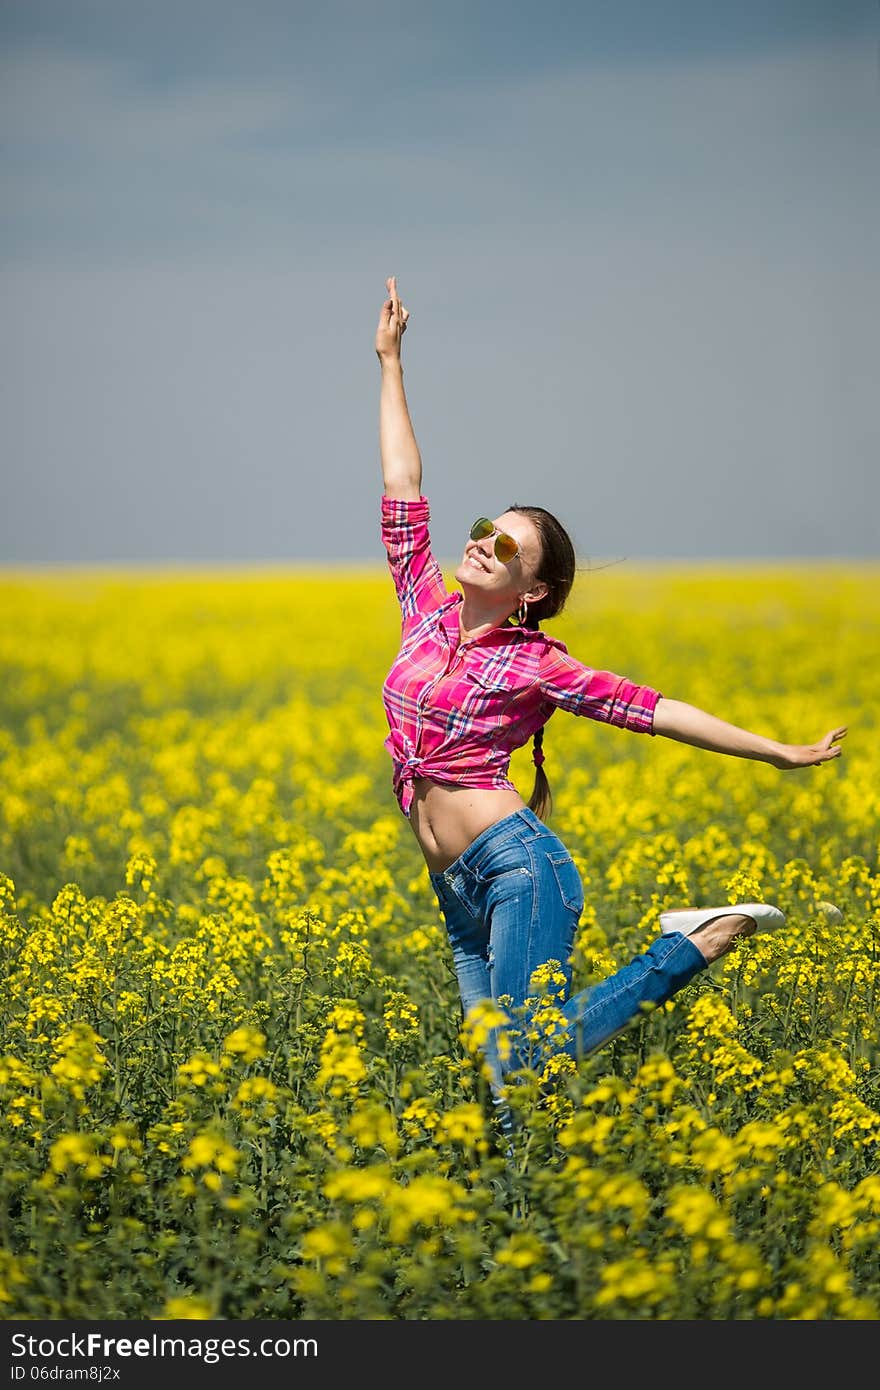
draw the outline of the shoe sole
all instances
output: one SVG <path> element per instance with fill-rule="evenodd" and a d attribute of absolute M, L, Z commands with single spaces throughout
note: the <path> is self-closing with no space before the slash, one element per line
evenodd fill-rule
<path fill-rule="evenodd" d="M 668 910 L 660 914 L 661 934 L 680 933 L 688 937 L 700 928 L 716 918 L 735 914 L 750 917 L 756 926 L 751 930 L 780 927 L 785 921 L 785 916 L 779 909 L 772 905 L 760 903 L 744 903 L 712 908 L 698 909 Z"/>

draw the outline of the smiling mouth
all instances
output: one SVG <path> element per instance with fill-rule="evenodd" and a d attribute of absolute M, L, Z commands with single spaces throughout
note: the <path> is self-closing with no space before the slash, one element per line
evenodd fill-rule
<path fill-rule="evenodd" d="M 475 567 L 484 572 L 488 572 L 488 566 L 484 564 L 472 554 L 467 557 L 467 563 Z"/>

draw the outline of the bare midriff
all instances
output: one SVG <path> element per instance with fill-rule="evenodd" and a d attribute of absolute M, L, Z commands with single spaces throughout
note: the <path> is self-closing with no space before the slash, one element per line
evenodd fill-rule
<path fill-rule="evenodd" d="M 484 830 L 509 815 L 526 807 L 522 797 L 513 789 L 471 788 L 442 784 L 427 778 L 416 778 L 413 783 L 413 799 L 409 814 L 409 819 L 430 871 L 439 873 L 448 868 Z"/>

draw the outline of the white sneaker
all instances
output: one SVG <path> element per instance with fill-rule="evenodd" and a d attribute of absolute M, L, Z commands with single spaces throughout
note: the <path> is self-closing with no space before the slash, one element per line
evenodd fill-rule
<path fill-rule="evenodd" d="M 677 932 L 688 936 L 709 922 L 721 916 L 736 914 L 749 917 L 754 921 L 756 929 L 779 927 L 785 922 L 785 916 L 779 909 L 772 905 L 760 903 L 745 903 L 712 908 L 696 909 L 668 910 L 661 913 L 660 918 L 662 933 L 667 934 Z"/>

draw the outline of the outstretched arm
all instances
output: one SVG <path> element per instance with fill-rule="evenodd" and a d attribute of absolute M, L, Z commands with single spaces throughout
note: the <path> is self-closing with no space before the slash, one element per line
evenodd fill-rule
<path fill-rule="evenodd" d="M 395 276 L 385 280 L 389 296 L 382 305 L 375 341 L 375 347 L 381 368 L 380 411 L 380 449 L 385 495 L 394 499 L 417 500 L 421 494 L 422 468 L 420 455 L 410 417 L 404 389 L 401 355 L 401 342 L 410 312 L 400 303 Z"/>
<path fill-rule="evenodd" d="M 687 703 L 660 696 L 654 711 L 653 733 L 714 752 L 766 762 L 779 769 L 788 770 L 818 765 L 840 756 L 842 751 L 839 741 L 846 736 L 847 728 L 842 726 L 830 731 L 816 743 L 804 745 L 786 744 L 737 727 Z"/>

